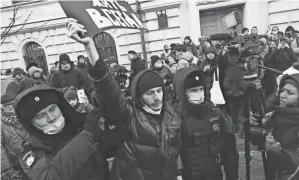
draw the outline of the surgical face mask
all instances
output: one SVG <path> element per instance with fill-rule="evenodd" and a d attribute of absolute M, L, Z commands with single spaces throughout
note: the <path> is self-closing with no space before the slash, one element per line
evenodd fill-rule
<path fill-rule="evenodd" d="M 59 118 L 54 122 L 47 125 L 43 127 L 39 127 L 38 125 L 34 124 L 33 124 L 34 126 L 45 134 L 50 135 L 52 135 L 60 133 L 63 129 L 65 125 L 65 119 L 62 114 L 61 114 Z"/>
<path fill-rule="evenodd" d="M 205 94 L 204 96 L 204 91 L 200 91 L 198 92 L 188 92 L 186 93 L 189 101 L 191 104 L 196 104 L 198 105 L 204 102 Z"/>

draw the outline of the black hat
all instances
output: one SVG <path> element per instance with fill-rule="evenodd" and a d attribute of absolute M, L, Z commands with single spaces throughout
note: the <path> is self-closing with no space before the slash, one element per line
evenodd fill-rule
<path fill-rule="evenodd" d="M 189 40 L 191 42 L 192 41 L 190 36 L 187 36 L 183 39 L 186 40 L 186 39 Z"/>
<path fill-rule="evenodd" d="M 2 95 L 1 98 L 1 104 L 5 104 L 14 100 L 15 100 L 16 96 L 12 94 L 7 93 L 7 94 Z"/>
<path fill-rule="evenodd" d="M 137 86 L 138 98 L 147 91 L 153 88 L 160 87 L 164 88 L 164 84 L 162 79 L 158 74 L 153 71 L 149 70 L 143 74 L 142 75 L 139 79 Z"/>
<path fill-rule="evenodd" d="M 242 29 L 242 33 L 243 35 L 245 31 L 249 31 L 249 29 L 245 27 Z"/>
<path fill-rule="evenodd" d="M 156 55 L 155 55 L 154 55 L 150 57 L 151 61 L 151 65 L 154 66 L 154 64 L 158 61 L 162 59 L 158 56 Z"/>
<path fill-rule="evenodd" d="M 12 76 L 15 77 L 17 75 L 21 74 L 25 74 L 25 71 L 23 69 L 19 68 L 15 68 L 12 73 Z"/>
<path fill-rule="evenodd" d="M 135 54 L 133 55 L 137 54 L 134 50 L 130 50 L 129 52 L 128 50 L 128 54 Z"/>
<path fill-rule="evenodd" d="M 70 57 L 66 54 L 61 54 L 59 57 L 59 63 L 61 64 L 65 62 L 70 63 L 71 63 Z"/>
<path fill-rule="evenodd" d="M 32 120 L 39 111 L 52 104 L 59 104 L 61 96 L 58 91 L 48 88 L 50 89 L 39 91 L 32 91 L 30 87 L 24 91 L 17 96 L 18 100 L 20 95 L 22 98 L 17 102 L 15 102 L 15 110 L 18 115 L 22 120 L 27 122 L 31 122 Z M 41 87 L 46 85 L 39 85 Z"/>
<path fill-rule="evenodd" d="M 290 31 L 295 31 L 294 27 L 292 26 L 288 26 L 285 31 L 285 32 Z"/>
<path fill-rule="evenodd" d="M 85 58 L 83 55 L 80 55 L 78 56 L 77 57 L 78 62 L 80 58 L 86 59 Z"/>
<path fill-rule="evenodd" d="M 193 88 L 199 86 L 203 86 L 204 84 L 204 77 L 202 71 L 199 70 L 191 72 L 188 76 L 187 76 L 185 80 L 184 87 L 185 90 L 191 88 Z"/>

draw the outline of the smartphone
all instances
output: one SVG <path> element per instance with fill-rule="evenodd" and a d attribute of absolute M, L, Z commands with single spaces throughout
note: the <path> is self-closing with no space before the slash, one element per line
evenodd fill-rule
<path fill-rule="evenodd" d="M 86 101 L 87 97 L 86 93 L 85 93 L 84 89 L 79 89 L 78 91 L 77 89 L 78 100 L 79 98 L 79 103 L 84 103 Z"/>

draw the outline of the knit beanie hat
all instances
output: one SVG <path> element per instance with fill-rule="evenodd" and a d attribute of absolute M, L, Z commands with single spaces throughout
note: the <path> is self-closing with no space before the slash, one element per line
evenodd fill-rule
<path fill-rule="evenodd" d="M 70 57 L 66 54 L 61 54 L 59 57 L 59 63 L 61 64 L 65 62 L 70 63 L 71 63 Z"/>
<path fill-rule="evenodd" d="M 25 74 L 25 71 L 23 69 L 19 68 L 15 68 L 12 73 L 12 76 L 15 77 L 17 75 L 21 74 Z"/>
<path fill-rule="evenodd" d="M 31 76 L 36 72 L 40 72 L 41 74 L 43 70 L 42 69 L 35 66 L 32 66 L 27 70 L 30 77 Z"/>
<path fill-rule="evenodd" d="M 245 28 L 242 29 L 242 33 L 243 35 L 245 31 L 249 31 L 249 29 L 245 27 Z"/>
<path fill-rule="evenodd" d="M 5 94 L 1 96 L 1 104 L 5 104 L 14 100 L 15 100 L 16 96 L 12 94 L 8 94 L 10 93 L 6 94 Z"/>
<path fill-rule="evenodd" d="M 154 55 L 150 57 L 151 61 L 151 65 L 154 66 L 154 64 L 158 61 L 162 59 L 158 56 L 156 55 L 155 55 Z"/>
<path fill-rule="evenodd" d="M 162 79 L 158 74 L 153 71 L 149 70 L 142 74 L 142 75 L 139 79 L 138 83 L 137 84 L 137 96 L 138 98 L 142 95 L 149 90 L 153 88 L 160 87 L 164 88 L 164 84 Z"/>
<path fill-rule="evenodd" d="M 199 86 L 203 86 L 204 84 L 204 78 L 203 73 L 199 70 L 191 72 L 187 77 L 186 77 L 184 85 L 184 90 L 191 88 L 193 88 Z"/>
<path fill-rule="evenodd" d="M 64 98 L 67 100 L 76 99 L 78 100 L 78 96 L 76 91 L 71 89 L 67 90 L 64 94 Z"/>

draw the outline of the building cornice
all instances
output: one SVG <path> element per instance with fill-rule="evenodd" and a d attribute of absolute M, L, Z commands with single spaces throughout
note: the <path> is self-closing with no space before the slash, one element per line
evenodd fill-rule
<path fill-rule="evenodd" d="M 237 5 L 241 4 L 245 4 L 248 0 L 238 0 L 234 1 L 231 0 L 227 1 L 222 1 L 215 3 L 203 5 L 200 5 L 196 6 L 197 10 L 201 10 L 199 11 L 204 10 L 213 9 L 229 6 Z"/>
<path fill-rule="evenodd" d="M 142 1 L 141 4 L 141 9 L 143 10 L 140 10 L 144 13 L 153 12 L 167 9 L 178 8 L 180 6 L 181 2 L 181 0 L 178 1 L 179 0 L 175 0 L 177 1 L 174 1 L 167 3 L 161 4 L 157 4 L 152 6 L 142 7 Z"/>
<path fill-rule="evenodd" d="M 19 3 L 1 7 L 1 13 L 10 11 L 14 11 L 13 10 L 15 6 L 19 6 L 19 9 L 25 9 L 38 6 L 44 5 L 55 4 L 59 2 L 56 0 L 34 0 L 32 1 Z"/>

